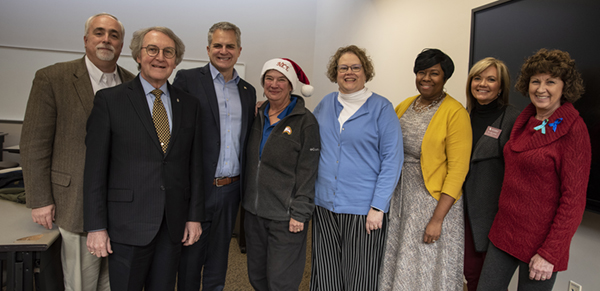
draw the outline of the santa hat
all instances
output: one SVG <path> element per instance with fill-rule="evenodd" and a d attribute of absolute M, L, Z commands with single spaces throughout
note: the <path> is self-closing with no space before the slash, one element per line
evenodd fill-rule
<path fill-rule="evenodd" d="M 281 73 L 289 80 L 292 85 L 292 90 L 299 90 L 303 96 L 307 97 L 311 96 L 314 90 L 309 81 L 307 77 L 304 73 L 302 69 L 296 63 L 289 59 L 285 58 L 277 58 L 269 60 L 265 63 L 262 69 L 261 76 L 261 84 L 264 88 L 264 77 L 265 73 L 269 70 L 275 70 Z"/>

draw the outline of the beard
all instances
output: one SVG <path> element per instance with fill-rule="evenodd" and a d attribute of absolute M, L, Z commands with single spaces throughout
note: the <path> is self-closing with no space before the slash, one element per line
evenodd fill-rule
<path fill-rule="evenodd" d="M 96 54 L 97 58 L 103 61 L 111 61 L 115 58 L 114 48 L 112 45 L 108 44 L 100 44 L 96 46 Z"/>

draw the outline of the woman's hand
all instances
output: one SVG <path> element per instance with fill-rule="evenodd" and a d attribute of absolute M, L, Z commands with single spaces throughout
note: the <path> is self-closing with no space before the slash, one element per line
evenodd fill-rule
<path fill-rule="evenodd" d="M 531 259 L 529 265 L 529 279 L 534 280 L 543 281 L 551 278 L 554 266 L 554 265 L 550 263 L 538 254 L 535 254 Z"/>
<path fill-rule="evenodd" d="M 439 239 L 441 235 L 443 220 L 444 222 L 445 217 L 454 203 L 455 199 L 446 193 L 442 193 L 439 200 L 435 210 L 429 222 L 426 227 L 423 239 L 424 243 L 433 243 Z"/>
<path fill-rule="evenodd" d="M 439 239 L 441 235 L 442 225 L 442 221 L 434 221 L 432 218 L 428 224 L 425 230 L 423 241 L 426 243 L 433 243 Z"/>
<path fill-rule="evenodd" d="M 382 226 L 383 219 L 384 213 L 381 211 L 376 210 L 372 208 L 371 208 L 368 213 L 365 227 L 366 227 L 367 234 L 371 234 L 371 231 L 380 229 Z"/>
<path fill-rule="evenodd" d="M 298 233 L 304 230 L 304 223 L 298 221 L 292 218 L 290 218 L 289 227 L 289 231 L 293 233 Z"/>

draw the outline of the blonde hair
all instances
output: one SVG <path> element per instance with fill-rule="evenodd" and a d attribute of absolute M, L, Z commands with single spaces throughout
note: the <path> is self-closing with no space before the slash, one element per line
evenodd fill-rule
<path fill-rule="evenodd" d="M 510 79 L 509 72 L 507 67 L 504 62 L 492 57 L 488 57 L 481 60 L 474 64 L 470 70 L 466 86 L 467 106 L 468 113 L 474 108 L 476 102 L 477 102 L 471 91 L 471 84 L 474 77 L 479 75 L 489 67 L 494 66 L 497 70 L 498 77 L 498 81 L 500 84 L 500 95 L 498 96 L 498 100 L 500 107 L 509 103 Z"/>

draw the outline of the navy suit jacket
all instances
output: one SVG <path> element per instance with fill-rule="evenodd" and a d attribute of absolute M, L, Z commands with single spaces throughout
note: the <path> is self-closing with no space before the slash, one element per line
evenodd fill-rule
<path fill-rule="evenodd" d="M 203 67 L 185 70 L 179 70 L 174 81 L 173 85 L 196 97 L 200 102 L 202 120 L 203 140 L 203 174 L 202 179 L 205 189 L 204 193 L 207 201 L 215 201 L 209 197 L 216 171 L 219 158 L 221 142 L 220 137 L 220 123 L 218 103 L 213 80 L 208 64 Z M 256 92 L 254 87 L 242 79 L 237 84 L 240 97 L 242 110 L 242 126 L 240 138 L 240 168 L 242 181 L 244 178 L 245 150 L 248 137 L 254 116 L 256 100 Z M 206 220 L 212 220 L 211 213 L 207 213 Z M 240 183 L 240 195 L 242 195 L 242 187 L 243 183 Z"/>
<path fill-rule="evenodd" d="M 86 231 L 107 229 L 111 241 L 130 245 L 143 246 L 151 242 L 158 232 L 165 215 L 170 237 L 174 243 L 182 240 L 186 221 L 200 221 L 204 219 L 204 199 L 201 179 L 194 178 L 201 176 L 202 166 L 202 137 L 201 114 L 198 99 L 168 84 L 172 107 L 172 130 L 167 152 L 163 154 L 152 119 L 150 110 L 138 75 L 134 80 L 115 87 L 98 91 L 91 114 L 88 120 L 86 142 L 87 149 L 84 177 L 84 227 Z"/>

